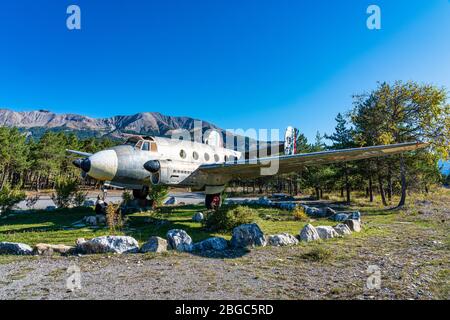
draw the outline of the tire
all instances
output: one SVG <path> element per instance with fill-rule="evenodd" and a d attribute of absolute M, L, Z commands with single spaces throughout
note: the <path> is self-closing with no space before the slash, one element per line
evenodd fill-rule
<path fill-rule="evenodd" d="M 148 189 L 144 188 L 142 189 L 133 189 L 133 196 L 135 199 L 139 199 L 144 200 L 147 198 L 148 194 Z"/>
<path fill-rule="evenodd" d="M 207 194 L 205 198 L 205 205 L 208 210 L 218 210 L 221 206 L 221 198 L 220 194 Z"/>

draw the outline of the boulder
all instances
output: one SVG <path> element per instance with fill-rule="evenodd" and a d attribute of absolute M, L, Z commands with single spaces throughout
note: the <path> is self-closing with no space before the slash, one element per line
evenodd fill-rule
<path fill-rule="evenodd" d="M 95 201 L 91 200 L 85 200 L 83 204 L 84 207 L 91 207 L 95 206 Z"/>
<path fill-rule="evenodd" d="M 360 221 L 361 215 L 359 211 L 355 211 L 357 212 L 353 212 L 349 213 L 348 219 L 352 220 L 356 220 Z"/>
<path fill-rule="evenodd" d="M 326 216 L 332 216 L 336 214 L 336 211 L 333 209 L 329 207 L 327 207 L 326 206 L 325 211 Z"/>
<path fill-rule="evenodd" d="M 36 255 L 51 255 L 55 253 L 63 254 L 67 254 L 71 252 L 74 248 L 73 246 L 69 246 L 61 244 L 56 245 L 40 243 L 34 246 L 33 250 L 33 254 Z"/>
<path fill-rule="evenodd" d="M 305 241 L 308 242 L 318 240 L 320 239 L 320 237 L 315 227 L 310 224 L 307 224 L 300 232 L 299 236 L 301 241 Z"/>
<path fill-rule="evenodd" d="M 317 229 L 316 230 L 319 235 L 320 238 L 323 239 L 330 239 L 336 237 L 340 236 L 339 235 L 332 226 L 319 226 L 315 228 Z"/>
<path fill-rule="evenodd" d="M 350 230 L 356 232 L 360 232 L 361 230 L 361 224 L 359 220 L 349 219 L 345 221 L 344 220 L 344 224 L 346 224 L 348 226 Z"/>
<path fill-rule="evenodd" d="M 169 248 L 179 251 L 188 252 L 192 251 L 192 240 L 190 236 L 186 233 L 186 231 L 178 229 L 172 229 L 174 230 L 169 230 L 167 233 L 167 239 L 169 246 Z"/>
<path fill-rule="evenodd" d="M 258 199 L 257 204 L 263 206 L 270 206 L 272 205 L 272 201 L 266 197 L 262 197 Z"/>
<path fill-rule="evenodd" d="M 47 211 L 54 211 L 58 208 L 55 206 L 48 206 L 44 209 Z"/>
<path fill-rule="evenodd" d="M 171 197 L 167 200 L 166 201 L 164 204 L 165 205 L 173 205 L 177 204 L 177 202 L 176 198 L 172 196 L 173 197 Z"/>
<path fill-rule="evenodd" d="M 87 254 L 96 253 L 109 253 L 109 252 L 122 254 L 123 253 L 135 253 L 139 251 L 139 247 L 138 243 L 134 238 L 127 236 L 102 236 L 86 241 L 82 241 L 85 239 L 78 239 L 76 248 L 78 252 Z"/>
<path fill-rule="evenodd" d="M 197 212 L 192 218 L 193 221 L 196 222 L 200 222 L 204 220 L 204 216 L 202 212 Z"/>
<path fill-rule="evenodd" d="M 233 229 L 231 243 L 232 247 L 239 248 L 259 246 L 266 246 L 266 240 L 263 233 L 257 224 L 252 224 L 245 224 L 237 227 Z"/>
<path fill-rule="evenodd" d="M 332 216 L 332 220 L 335 221 L 340 222 L 344 221 L 348 219 L 348 214 L 342 213 L 336 213 L 336 214 Z"/>
<path fill-rule="evenodd" d="M 106 222 L 106 216 L 104 215 L 99 214 L 101 215 L 96 215 L 97 223 L 98 224 L 105 224 Z"/>
<path fill-rule="evenodd" d="M 13 255 L 31 255 L 33 250 L 32 249 L 29 245 L 21 243 L 5 242 L 0 242 L 0 254 Z"/>
<path fill-rule="evenodd" d="M 321 210 L 317 208 L 313 207 L 307 207 L 305 211 L 307 215 L 312 216 L 319 216 L 321 212 Z"/>
<path fill-rule="evenodd" d="M 270 235 L 268 238 L 268 244 L 272 246 L 286 246 L 297 245 L 299 242 L 297 238 L 287 233 L 283 233 L 283 234 L 274 235 Z"/>
<path fill-rule="evenodd" d="M 87 216 L 83 218 L 83 222 L 88 225 L 94 226 L 97 225 L 97 220 L 96 216 Z"/>
<path fill-rule="evenodd" d="M 196 251 L 206 251 L 211 250 L 218 251 L 222 251 L 228 248 L 228 241 L 222 238 L 218 237 L 213 237 L 194 244 L 193 246 L 193 250 Z"/>
<path fill-rule="evenodd" d="M 150 237 L 146 243 L 142 245 L 141 249 L 139 250 L 143 253 L 150 252 L 155 252 L 159 253 L 168 251 L 167 250 L 168 244 L 166 240 L 162 238 L 154 236 L 155 237 Z"/>
<path fill-rule="evenodd" d="M 335 226 L 334 227 L 335 231 L 341 236 L 350 235 L 352 232 L 349 227 L 345 224 L 342 223 Z"/>

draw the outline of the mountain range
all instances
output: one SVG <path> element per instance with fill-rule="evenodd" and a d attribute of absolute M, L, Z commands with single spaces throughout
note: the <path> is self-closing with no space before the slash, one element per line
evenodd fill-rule
<path fill-rule="evenodd" d="M 199 120 L 188 117 L 179 117 L 169 116 L 156 112 L 145 112 L 132 115 L 121 115 L 105 118 L 93 118 L 76 114 L 58 114 L 45 110 L 23 111 L 18 112 L 8 109 L 0 109 L 0 126 L 16 127 L 38 138 L 47 130 L 58 132 L 60 131 L 73 132 L 81 137 L 97 137 L 122 138 L 128 134 L 134 134 L 164 136 L 168 136 L 182 129 L 188 130 L 191 134 L 199 128 L 194 127 L 194 123 Z M 203 132 L 209 129 L 215 129 L 222 133 L 225 131 L 208 122 L 201 121 L 201 127 Z"/>

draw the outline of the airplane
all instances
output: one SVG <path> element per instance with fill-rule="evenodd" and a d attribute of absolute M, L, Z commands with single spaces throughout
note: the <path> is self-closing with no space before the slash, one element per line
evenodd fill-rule
<path fill-rule="evenodd" d="M 65 151 L 84 157 L 73 161 L 74 165 L 82 170 L 82 175 L 86 175 L 103 182 L 107 186 L 133 190 L 133 196 L 138 199 L 146 199 L 150 186 L 161 185 L 172 187 L 187 187 L 194 191 L 205 191 L 205 204 L 208 209 L 218 209 L 221 204 L 221 195 L 229 181 L 236 179 L 248 179 L 257 178 L 262 176 L 297 172 L 306 166 L 312 166 L 357 160 L 386 156 L 419 149 L 426 147 L 428 143 L 412 142 L 364 147 L 340 150 L 324 151 L 303 154 L 295 152 L 295 134 L 299 130 L 289 127 L 286 132 L 284 145 L 282 144 L 277 153 L 263 157 L 259 150 L 252 159 L 248 152 L 241 152 L 223 146 L 221 142 L 216 139 L 206 139 L 202 142 L 175 139 L 164 137 L 135 135 L 128 138 L 124 144 L 115 146 L 92 154 L 80 151 L 70 150 Z M 276 163 L 276 170 L 269 170 Z M 210 140 L 216 141 L 211 144 Z"/>

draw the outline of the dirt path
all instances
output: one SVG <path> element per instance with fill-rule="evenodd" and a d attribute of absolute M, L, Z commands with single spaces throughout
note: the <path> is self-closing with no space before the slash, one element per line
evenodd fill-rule
<path fill-rule="evenodd" d="M 12 257 L 0 263 L 0 299 L 438 299 L 449 299 L 449 284 L 450 254 L 448 236 L 450 210 L 441 203 L 439 209 L 424 205 L 420 214 L 408 212 L 394 213 L 385 218 L 383 214 L 362 218 L 365 223 L 364 232 L 345 238 L 287 248 L 267 247 L 215 257 L 203 257 L 190 254 L 171 252 L 161 255 L 148 254 L 122 255 L 99 255 L 76 257 Z M 81 289 L 70 292 L 66 288 L 67 269 L 74 265 L 81 269 Z M 370 265 L 378 267 L 381 274 L 381 288 L 370 290 L 365 285 L 370 275 L 367 271 Z M 318 252 L 325 253 L 322 261 L 313 254 Z"/>

